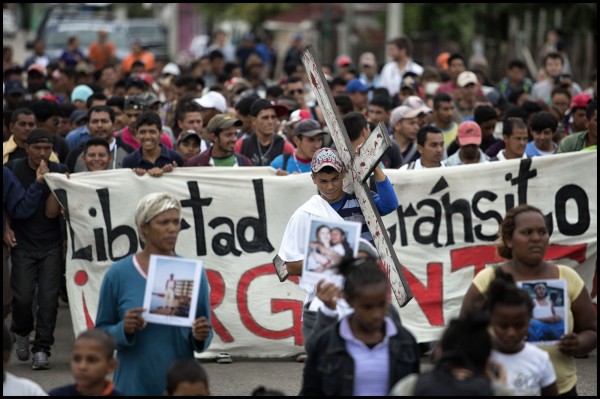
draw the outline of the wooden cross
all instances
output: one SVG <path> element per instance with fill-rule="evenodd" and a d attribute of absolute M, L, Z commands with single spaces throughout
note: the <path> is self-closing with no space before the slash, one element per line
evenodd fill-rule
<path fill-rule="evenodd" d="M 344 126 L 343 122 L 326 81 L 320 64 L 314 53 L 313 47 L 309 44 L 302 54 L 302 59 L 308 78 L 318 102 L 336 148 L 347 171 L 344 182 L 344 192 L 355 193 L 366 222 L 389 278 L 391 288 L 400 307 L 405 306 L 413 296 L 386 230 L 366 182 L 369 177 L 378 164 L 385 153 L 391 146 L 391 140 L 384 124 L 380 123 L 367 139 L 357 152 L 355 152 Z"/>

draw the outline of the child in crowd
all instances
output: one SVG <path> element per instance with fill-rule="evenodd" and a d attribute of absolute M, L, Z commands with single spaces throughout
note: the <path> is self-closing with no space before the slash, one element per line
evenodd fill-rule
<path fill-rule="evenodd" d="M 489 321 L 487 314 L 480 312 L 475 312 L 464 318 L 457 318 L 450 321 L 433 353 L 433 359 L 436 365 L 433 369 L 420 375 L 413 374 L 403 379 L 393 387 L 390 396 L 502 396 L 511 394 L 504 384 L 505 373 L 502 366 L 489 361 L 492 348 L 492 339 L 488 331 Z"/>
<path fill-rule="evenodd" d="M 487 307 L 490 314 L 490 323 L 493 329 L 493 349 L 491 359 L 503 364 L 506 371 L 507 381 L 507 386 L 515 391 L 515 396 L 558 396 L 555 372 L 547 352 L 525 341 L 528 331 L 529 324 L 532 317 L 533 303 L 528 293 L 517 287 L 511 275 L 497 268 L 495 278 L 490 285 L 487 292 Z"/>
<path fill-rule="evenodd" d="M 393 385 L 407 374 L 419 372 L 420 364 L 419 348 L 413 335 L 388 315 L 388 282 L 386 274 L 380 268 L 375 258 L 369 256 L 340 264 L 340 272 L 345 278 L 343 293 L 344 298 L 354 311 L 323 331 L 316 337 L 314 344 L 307 347 L 308 355 L 305 365 L 301 394 L 305 395 L 386 396 Z"/>
<path fill-rule="evenodd" d="M 108 375 L 113 373 L 117 364 L 114 354 L 116 349 L 116 343 L 112 336 L 105 331 L 97 329 L 91 329 L 80 334 L 75 341 L 72 352 L 71 361 L 71 371 L 75 379 L 75 384 L 59 387 L 50 391 L 50 396 L 123 396 L 123 394 L 114 389 L 113 383 L 106 379 Z"/>
<path fill-rule="evenodd" d="M 168 370 L 166 389 L 166 396 L 210 396 L 208 376 L 204 368 L 194 359 L 182 359 L 174 362 Z"/>

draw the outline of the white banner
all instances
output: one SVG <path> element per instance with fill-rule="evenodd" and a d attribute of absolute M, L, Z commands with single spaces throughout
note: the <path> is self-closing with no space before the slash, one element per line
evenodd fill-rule
<path fill-rule="evenodd" d="M 180 168 L 159 178 L 138 177 L 130 170 L 72 174 L 70 179 L 58 174 L 47 174 L 47 181 L 67 210 L 68 224 L 67 282 L 75 334 L 94 325 L 102 276 L 113 262 L 140 250 L 134 217 L 138 199 L 150 192 L 167 191 L 175 194 L 183 202 L 182 226 L 176 250 L 180 256 L 202 259 L 207 270 L 211 291 L 212 321 L 216 336 L 205 356 L 213 356 L 222 351 L 238 356 L 259 357 L 280 357 L 293 355 L 302 351 L 300 316 L 304 294 L 293 277 L 280 284 L 271 261 L 278 251 L 285 227 L 291 214 L 317 190 L 309 174 L 277 176 L 272 168 L 198 168 Z M 400 310 L 403 324 L 422 342 L 437 339 L 448 321 L 459 313 L 463 296 L 477 270 L 502 261 L 497 257 L 494 243 L 499 224 L 507 209 L 522 202 L 537 206 L 552 220 L 551 243 L 546 258 L 575 267 L 591 293 L 594 279 L 597 251 L 597 155 L 595 151 L 477 165 L 410 171 L 384 170 L 393 184 L 399 199 L 399 209 L 383 219 L 414 296 L 407 306 Z"/>

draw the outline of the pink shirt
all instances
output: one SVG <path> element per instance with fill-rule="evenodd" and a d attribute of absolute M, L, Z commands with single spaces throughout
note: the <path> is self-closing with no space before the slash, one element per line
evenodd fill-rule
<path fill-rule="evenodd" d="M 132 146 L 136 150 L 140 148 L 141 144 L 133 138 L 132 134 L 129 131 L 128 127 L 125 127 L 122 131 L 121 138 L 125 143 Z M 173 145 L 170 138 L 163 132 L 161 132 L 161 143 L 166 147 L 173 150 Z"/>

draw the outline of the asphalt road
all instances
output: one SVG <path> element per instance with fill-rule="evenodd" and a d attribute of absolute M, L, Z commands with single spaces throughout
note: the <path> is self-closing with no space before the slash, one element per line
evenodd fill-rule
<path fill-rule="evenodd" d="M 217 396 L 249 396 L 255 388 L 261 385 L 271 389 L 276 389 L 288 396 L 294 396 L 298 394 L 301 385 L 303 365 L 295 362 L 293 358 L 279 359 L 235 359 L 232 364 L 218 364 L 213 361 L 205 360 L 201 361 L 209 376 L 209 382 L 212 395 Z M 74 338 L 68 306 L 61 302 L 59 307 L 57 327 L 55 333 L 56 341 L 50 358 L 51 369 L 42 371 L 32 371 L 31 366 L 31 361 L 23 362 L 19 361 L 13 353 L 7 371 L 19 376 L 31 379 L 37 382 L 46 390 L 59 386 L 73 383 L 70 371 L 69 360 L 71 348 Z M 597 396 L 597 350 L 594 350 L 587 359 L 577 359 L 578 391 L 580 396 Z M 427 357 L 423 357 L 423 369 L 430 367 Z"/>

